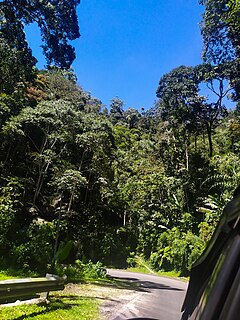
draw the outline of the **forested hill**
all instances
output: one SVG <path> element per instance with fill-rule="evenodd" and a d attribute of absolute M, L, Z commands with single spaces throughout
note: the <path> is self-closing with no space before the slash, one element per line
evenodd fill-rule
<path fill-rule="evenodd" d="M 205 11 L 202 27 L 204 41 L 203 64 L 195 67 L 180 66 L 161 77 L 156 92 L 158 99 L 154 107 L 144 112 L 126 107 L 118 97 L 113 99 L 109 109 L 104 108 L 98 99 L 83 91 L 77 83 L 75 74 L 68 68 L 74 58 L 74 49 L 66 42 L 79 36 L 75 9 L 79 1 L 60 1 L 56 8 L 56 24 L 50 23 L 49 17 L 52 13 L 40 4 L 22 9 L 22 1 L 0 1 L 1 22 L 0 65 L 0 260 L 1 266 L 11 266 L 35 270 L 44 273 L 51 263 L 56 239 L 58 245 L 72 244 L 71 253 L 63 262 L 73 264 L 76 259 L 101 261 L 106 265 L 125 267 L 135 254 L 142 254 L 145 259 L 149 259 L 155 269 L 176 270 L 186 273 L 204 248 L 212 233 L 224 206 L 240 182 L 240 120 L 239 89 L 240 85 L 239 64 L 239 1 L 204 1 Z M 26 41 L 21 22 L 31 23 L 41 16 L 38 25 L 44 29 L 45 51 L 49 64 L 56 64 L 44 70 L 38 70 L 34 67 L 36 62 Z M 212 92 L 211 102 L 199 91 L 202 85 Z M 227 97 L 236 104 L 233 111 L 225 107 Z M 73 17 L 73 24 L 66 24 L 64 9 Z M 66 29 L 65 33 L 52 29 L 54 24 Z"/>

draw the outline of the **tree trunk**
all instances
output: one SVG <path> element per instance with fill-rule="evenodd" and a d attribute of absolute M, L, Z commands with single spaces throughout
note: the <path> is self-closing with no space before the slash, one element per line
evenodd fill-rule
<path fill-rule="evenodd" d="M 206 125 L 208 139 L 209 145 L 209 155 L 211 158 L 213 154 L 213 150 L 212 137 L 212 124 L 207 122 Z"/>
<path fill-rule="evenodd" d="M 187 140 L 185 144 L 185 149 L 186 163 L 186 170 L 189 171 L 189 158 L 188 147 Z"/>
<path fill-rule="evenodd" d="M 195 134 L 194 137 L 194 143 L 195 151 L 197 151 L 197 134 Z"/>

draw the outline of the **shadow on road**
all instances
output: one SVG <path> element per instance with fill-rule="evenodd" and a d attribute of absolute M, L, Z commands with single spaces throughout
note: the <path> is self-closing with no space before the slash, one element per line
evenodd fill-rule
<path fill-rule="evenodd" d="M 162 284 L 149 281 L 142 281 L 137 278 L 133 278 L 125 277 L 127 278 L 121 277 L 117 277 L 109 276 L 110 275 L 106 276 L 113 281 L 110 285 L 113 287 L 121 289 L 126 289 L 138 291 L 143 292 L 148 292 L 153 289 L 164 290 L 185 291 L 182 289 L 173 287 Z"/>

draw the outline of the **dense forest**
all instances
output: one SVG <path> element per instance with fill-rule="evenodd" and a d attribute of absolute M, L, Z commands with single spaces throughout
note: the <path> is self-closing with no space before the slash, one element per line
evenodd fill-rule
<path fill-rule="evenodd" d="M 101 262 L 106 265 L 124 267 L 134 262 L 134 255 L 141 255 L 150 262 L 155 270 L 175 270 L 188 273 L 193 263 L 201 253 L 212 234 L 223 208 L 240 182 L 240 37 L 240 0 L 212 0 L 200 1 L 205 10 L 201 26 L 204 45 L 202 54 L 203 64 L 195 66 L 178 66 L 160 78 L 156 93 L 156 104 L 148 111 L 126 108 L 123 101 L 117 97 L 113 98 L 109 108 L 104 107 L 100 100 L 83 91 L 77 82 L 76 76 L 70 66 L 75 57 L 75 51 L 68 41 L 79 37 L 76 8 L 80 0 L 42 1 L 5 0 L 0 2 L 0 76 L 0 266 L 36 270 L 43 274 L 55 261 L 73 264 L 75 260 Z M 48 66 L 45 70 L 37 70 L 36 63 L 25 37 L 24 26 L 33 22 L 38 23 L 44 43 L 43 48 Z"/>

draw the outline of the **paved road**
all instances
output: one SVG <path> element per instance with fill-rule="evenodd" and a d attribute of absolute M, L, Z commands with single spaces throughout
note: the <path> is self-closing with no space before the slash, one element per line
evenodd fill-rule
<path fill-rule="evenodd" d="M 117 270 L 108 269 L 108 274 L 110 277 L 117 278 L 136 283 L 136 295 L 113 315 L 110 320 L 142 319 L 157 320 L 179 320 L 181 317 L 181 308 L 187 287 L 187 283 L 179 280 L 156 276 L 154 275 L 149 275 Z"/>

